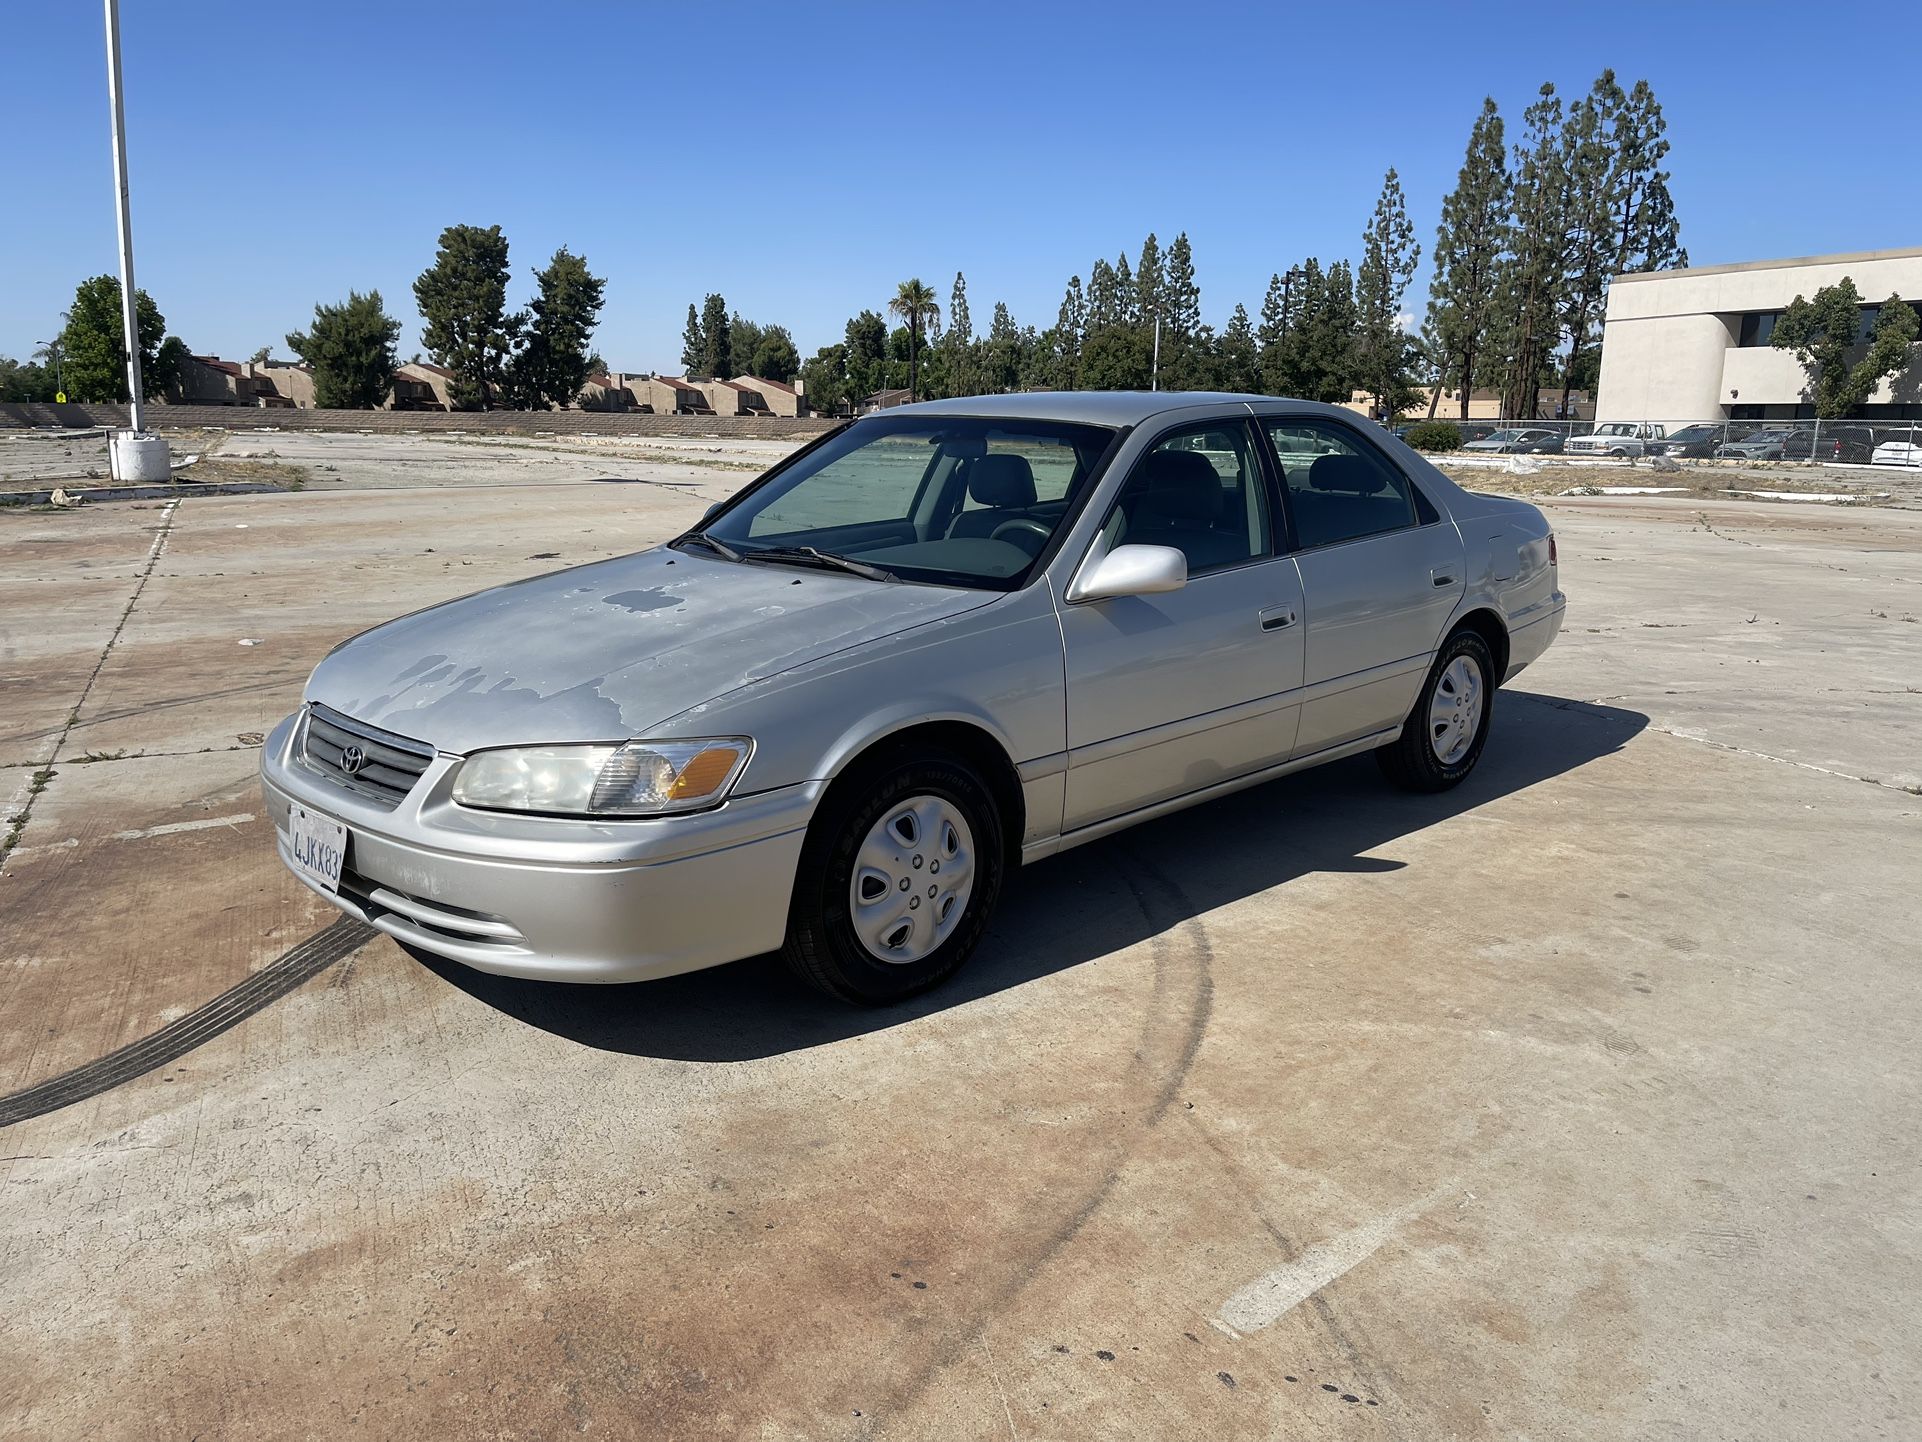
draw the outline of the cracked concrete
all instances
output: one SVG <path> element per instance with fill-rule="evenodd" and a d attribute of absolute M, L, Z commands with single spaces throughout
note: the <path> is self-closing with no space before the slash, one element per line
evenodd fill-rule
<path fill-rule="evenodd" d="M 1502 695 L 1486 760 L 1464 789 L 1436 799 L 1389 792 L 1364 759 L 1241 794 L 1024 871 L 976 961 L 945 991 L 889 1013 L 852 1012 L 797 990 L 762 961 L 633 989 L 542 988 L 414 962 L 380 938 L 218 1035 L 113 1088 L 0 1133 L 0 1436 L 583 1436 L 1136 1438 L 1909 1435 L 1922 1428 L 1916 1329 L 1917 1063 L 1915 743 L 1922 698 L 1922 515 L 1741 505 L 1687 502 L 1553 501 L 1571 610 L 1564 640 Z M 78 713 L 0 885 L 0 1093 L 50 1081 L 192 1014 L 329 925 L 334 913 L 280 871 L 252 789 L 256 739 L 332 642 L 390 614 L 499 581 L 629 550 L 691 522 L 706 501 L 672 487 L 584 483 L 197 499 L 183 503 L 138 605 L 126 609 L 159 517 L 133 508 L 0 517 L 8 621 L 0 661 L 0 799 L 15 795 Z"/>

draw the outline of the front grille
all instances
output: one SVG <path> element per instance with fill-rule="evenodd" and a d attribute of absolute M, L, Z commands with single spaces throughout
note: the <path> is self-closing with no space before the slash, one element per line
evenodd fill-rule
<path fill-rule="evenodd" d="M 434 749 L 425 743 L 376 728 L 315 703 L 310 704 L 300 743 L 301 761 L 337 785 L 393 809 L 408 794 L 435 757 Z M 357 770 L 350 771 L 343 761 L 348 749 L 357 747 L 363 762 Z"/>

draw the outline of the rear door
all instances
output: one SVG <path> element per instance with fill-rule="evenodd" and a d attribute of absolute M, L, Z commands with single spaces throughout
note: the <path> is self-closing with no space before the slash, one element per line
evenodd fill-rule
<path fill-rule="evenodd" d="M 1297 547 L 1296 560 L 1303 588 L 1305 643 L 1302 703 L 1295 753 L 1312 754 L 1400 724 L 1412 704 L 1442 631 L 1465 589 L 1464 549 L 1459 534 L 1403 472 L 1355 427 L 1324 417 L 1267 417 L 1259 427 L 1270 442 Z"/>

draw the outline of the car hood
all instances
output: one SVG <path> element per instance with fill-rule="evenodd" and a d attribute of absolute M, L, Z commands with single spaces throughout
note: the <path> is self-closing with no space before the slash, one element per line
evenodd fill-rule
<path fill-rule="evenodd" d="M 992 601 L 995 593 L 871 580 L 813 568 L 733 563 L 663 548 L 507 584 L 403 617 L 352 638 L 322 660 L 309 682 L 306 697 L 358 719 L 456 754 L 501 745 L 615 740 L 635 737 L 690 707 L 842 649 L 963 613 Z"/>

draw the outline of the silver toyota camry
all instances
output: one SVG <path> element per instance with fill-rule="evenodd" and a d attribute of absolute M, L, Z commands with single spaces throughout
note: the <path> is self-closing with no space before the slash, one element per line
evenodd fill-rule
<path fill-rule="evenodd" d="M 1174 810 L 1320 763 L 1372 750 L 1392 781 L 1423 792 L 1455 786 L 1478 763 L 1498 685 L 1544 652 L 1563 622 L 1554 536 L 1528 503 L 1466 492 L 1384 431 L 1341 409 L 1244 395 L 1071 393 L 916 404 L 859 420 L 800 450 L 664 546 L 480 592 L 382 625 L 336 647 L 312 673 L 302 708 L 273 731 L 263 750 L 263 786 L 284 862 L 325 899 L 418 950 L 504 975 L 589 983 L 651 979 L 777 950 L 811 983 L 852 1002 L 887 1003 L 934 984 L 958 968 L 980 941 L 1008 870 Z"/>

